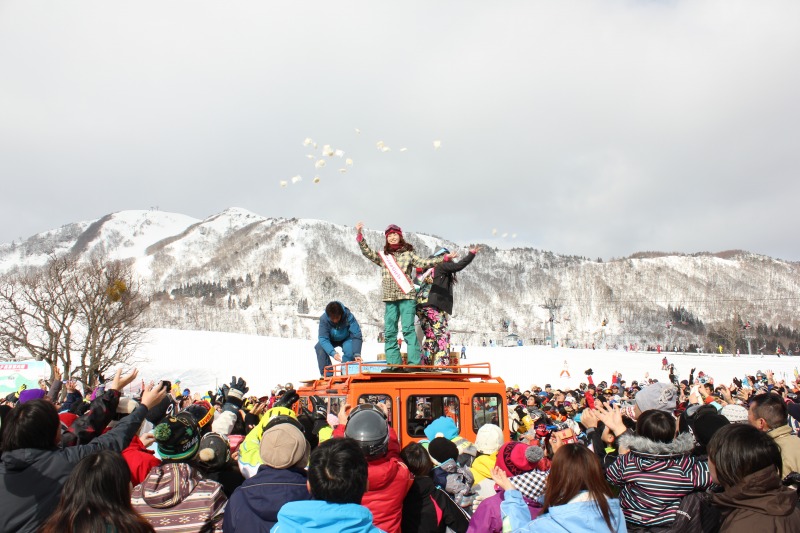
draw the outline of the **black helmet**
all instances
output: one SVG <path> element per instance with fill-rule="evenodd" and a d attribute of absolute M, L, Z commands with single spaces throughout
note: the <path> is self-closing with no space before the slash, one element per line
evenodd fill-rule
<path fill-rule="evenodd" d="M 389 434 L 387 419 L 383 412 L 372 404 L 366 403 L 359 405 L 350 412 L 345 429 L 345 437 L 351 438 L 357 441 L 368 461 L 384 456 L 388 452 Z"/>

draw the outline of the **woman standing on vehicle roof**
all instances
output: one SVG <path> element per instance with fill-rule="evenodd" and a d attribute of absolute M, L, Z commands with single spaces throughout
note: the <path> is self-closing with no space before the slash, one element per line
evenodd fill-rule
<path fill-rule="evenodd" d="M 362 236 L 363 222 L 356 223 L 357 239 L 363 255 L 382 268 L 382 299 L 386 304 L 384 317 L 385 335 L 385 351 L 387 363 L 392 367 L 403 364 L 397 342 L 398 319 L 401 323 L 403 336 L 408 346 L 408 364 L 420 365 L 420 350 L 414 326 L 414 320 L 416 304 L 416 294 L 410 279 L 413 267 L 428 268 L 450 260 L 449 254 L 431 259 L 424 259 L 415 254 L 412 246 L 404 241 L 401 228 L 393 224 L 388 226 L 384 233 L 386 239 L 383 251 L 377 252 L 371 250 Z"/>
<path fill-rule="evenodd" d="M 479 250 L 477 246 L 469 250 L 468 255 L 458 262 L 445 262 L 423 273 L 423 288 L 418 292 L 416 313 L 424 333 L 423 350 L 430 359 L 430 363 L 436 366 L 448 366 L 453 363 L 450 359 L 450 334 L 448 322 L 453 308 L 453 287 L 457 282 L 456 273 L 470 264 Z M 447 248 L 441 247 L 431 258 L 439 257 L 450 253 Z"/>

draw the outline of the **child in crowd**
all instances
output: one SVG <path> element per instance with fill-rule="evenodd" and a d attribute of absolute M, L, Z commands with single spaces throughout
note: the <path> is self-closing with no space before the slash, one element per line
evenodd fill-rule
<path fill-rule="evenodd" d="M 335 438 L 323 442 L 310 455 L 308 474 L 308 487 L 313 499 L 286 503 L 280 510 L 277 516 L 277 522 L 271 531 L 275 533 L 303 532 L 314 531 L 336 533 L 381 533 L 372 523 L 372 513 L 365 507 L 361 505 L 362 498 L 367 488 L 367 461 L 358 443 L 350 438 Z"/>
<path fill-rule="evenodd" d="M 457 463 L 459 453 L 456 444 L 443 437 L 436 437 L 428 444 L 428 452 L 433 460 L 437 462 L 437 466 L 431 471 L 431 476 L 437 485 L 444 488 L 453 498 L 456 503 L 463 508 L 470 509 L 476 495 L 471 489 L 474 479 L 469 468 L 461 466 Z"/>
<path fill-rule="evenodd" d="M 608 480 L 620 488 L 620 500 L 625 517 L 629 524 L 639 527 L 667 526 L 675 520 L 681 498 L 695 491 L 707 490 L 712 484 L 707 461 L 691 455 L 695 444 L 691 433 L 682 433 L 676 436 L 677 428 L 675 417 L 663 411 L 653 409 L 644 411 L 637 419 L 635 436 L 626 431 L 619 408 L 613 408 L 610 416 L 599 410 L 600 415 L 619 439 L 619 458 L 605 470 Z"/>
<path fill-rule="evenodd" d="M 455 503 L 451 496 L 434 482 L 430 475 L 434 466 L 429 454 L 421 444 L 413 442 L 402 450 L 401 457 L 414 475 L 414 481 L 404 500 L 401 526 L 403 533 L 426 532 L 438 532 L 453 531 L 457 533 L 465 533 L 469 525 L 469 516 L 465 510 Z"/>

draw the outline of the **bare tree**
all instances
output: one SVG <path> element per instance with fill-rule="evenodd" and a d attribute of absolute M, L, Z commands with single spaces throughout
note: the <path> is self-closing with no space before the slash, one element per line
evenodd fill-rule
<path fill-rule="evenodd" d="M 735 355 L 739 342 L 743 337 L 743 327 L 740 310 L 737 306 L 730 311 L 728 318 L 713 325 L 710 329 L 709 338 L 713 344 L 718 343 Z"/>
<path fill-rule="evenodd" d="M 80 263 L 72 257 L 52 257 L 44 267 L 0 280 L 0 358 L 11 359 L 30 357 L 48 362 L 52 366 L 62 366 L 64 374 L 89 385 L 101 374 L 117 363 L 129 361 L 146 331 L 139 320 L 149 304 L 141 293 L 130 266 L 122 263 L 95 258 L 86 263 Z"/>

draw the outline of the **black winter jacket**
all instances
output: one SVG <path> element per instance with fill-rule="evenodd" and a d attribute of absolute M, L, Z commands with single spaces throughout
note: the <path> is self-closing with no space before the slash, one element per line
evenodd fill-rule
<path fill-rule="evenodd" d="M 64 485 L 74 466 L 83 458 L 101 450 L 108 449 L 120 452 L 127 447 L 144 419 L 148 407 L 141 404 L 129 415 L 122 419 L 116 427 L 107 433 L 96 438 L 88 444 L 54 449 L 19 449 L 3 453 L 0 459 L 0 531 L 7 533 L 34 533 L 49 517 L 57 506 Z"/>
<path fill-rule="evenodd" d="M 446 492 L 435 485 L 434 480 L 430 477 L 422 476 L 415 478 L 403 502 L 403 508 L 401 528 L 402 533 L 443 533 L 448 529 L 458 533 L 464 533 L 468 528 L 470 519 L 466 512 L 456 504 Z"/>
<path fill-rule="evenodd" d="M 463 269 L 472 262 L 476 255 L 470 252 L 458 262 L 449 261 L 439 264 L 434 267 L 434 276 L 427 303 L 421 304 L 422 307 L 427 306 L 432 306 L 452 316 L 453 304 L 453 274 Z"/>

